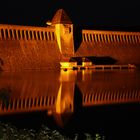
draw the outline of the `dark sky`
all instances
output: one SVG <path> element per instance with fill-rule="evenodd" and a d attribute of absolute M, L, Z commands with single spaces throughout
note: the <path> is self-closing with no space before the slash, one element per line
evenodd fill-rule
<path fill-rule="evenodd" d="M 41 26 L 45 26 L 46 21 L 51 19 L 56 11 L 57 9 L 62 8 L 66 11 L 69 16 L 74 24 L 84 26 L 88 26 L 96 28 L 102 27 L 106 27 L 125 28 L 129 28 L 134 27 L 139 30 L 140 30 L 140 7 L 139 0 L 23 0 L 3 0 L 5 1 L 0 3 L 1 7 L 0 8 L 0 23 L 12 24 L 29 25 Z"/>

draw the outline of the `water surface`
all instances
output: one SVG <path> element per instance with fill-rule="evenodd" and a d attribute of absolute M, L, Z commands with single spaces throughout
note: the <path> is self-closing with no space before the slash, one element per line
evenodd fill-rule
<path fill-rule="evenodd" d="M 135 70 L 131 71 L 126 70 L 118 71 L 120 70 L 112 71 L 95 71 L 91 70 L 71 71 L 65 71 L 60 71 L 27 72 L 19 73 L 8 73 L 4 72 L 0 73 L 0 117 L 2 122 L 10 122 L 20 128 L 26 127 L 29 128 L 39 129 L 42 124 L 44 124 L 53 129 L 57 129 L 65 134 L 71 135 L 77 133 L 100 133 L 108 137 L 123 137 L 130 136 L 134 137 L 138 135 L 139 131 L 137 127 L 140 123 L 139 119 L 140 117 L 140 108 L 139 104 L 140 98 L 140 75 L 139 71 Z"/>

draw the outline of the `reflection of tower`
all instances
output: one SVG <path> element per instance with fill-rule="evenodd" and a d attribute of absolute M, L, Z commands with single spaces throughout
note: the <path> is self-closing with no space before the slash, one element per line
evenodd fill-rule
<path fill-rule="evenodd" d="M 57 114 L 68 113 L 73 112 L 73 101 L 74 87 L 74 83 L 63 83 L 63 84 L 61 83 L 58 93 L 56 101 L 56 112 Z"/>
<path fill-rule="evenodd" d="M 53 114 L 54 117 L 58 125 L 62 127 L 63 125 L 64 127 L 64 125 L 72 114 L 74 109 L 74 99 L 73 101 L 74 93 L 74 82 L 68 83 L 70 82 L 64 82 L 60 84 L 60 86 L 57 97 L 56 102 L 56 109 L 54 113 Z"/>
<path fill-rule="evenodd" d="M 60 79 L 61 84 L 60 85 L 56 99 L 56 103 L 55 112 L 53 112 L 53 115 L 58 125 L 62 127 L 63 126 L 65 125 L 63 124 L 66 124 L 72 114 L 73 114 L 74 110 L 74 100 L 75 92 L 74 94 L 75 88 L 75 80 L 77 73 L 76 71 L 61 71 L 60 76 L 61 74 L 59 81 Z"/>
<path fill-rule="evenodd" d="M 54 16 L 52 20 L 51 26 L 54 26 L 55 27 L 55 31 L 58 44 L 60 51 L 64 58 L 65 57 L 69 57 L 67 58 L 71 57 L 74 53 L 74 48 L 73 33 L 73 25 L 70 19 L 67 15 L 63 9 L 59 9 Z"/>

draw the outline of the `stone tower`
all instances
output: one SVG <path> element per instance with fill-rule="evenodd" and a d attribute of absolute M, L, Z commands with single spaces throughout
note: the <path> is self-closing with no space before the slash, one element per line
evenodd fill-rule
<path fill-rule="evenodd" d="M 59 9 L 54 16 L 51 23 L 52 24 L 50 25 L 55 27 L 55 31 L 58 44 L 60 51 L 62 55 L 62 59 L 69 59 L 70 57 L 74 55 L 74 46 L 73 31 L 73 25 L 70 19 L 66 13 L 63 9 Z"/>

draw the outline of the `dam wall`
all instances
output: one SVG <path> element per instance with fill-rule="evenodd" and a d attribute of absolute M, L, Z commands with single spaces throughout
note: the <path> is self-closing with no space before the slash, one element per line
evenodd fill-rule
<path fill-rule="evenodd" d="M 135 65 L 140 64 L 140 54 L 139 56 L 140 48 L 140 33 L 138 32 L 129 32 L 113 31 L 87 30 L 82 30 L 82 41 L 76 53 L 76 57 L 84 57 L 88 56 L 99 57 L 109 57 L 117 61 L 116 62 L 116 63 L 121 64 L 130 64 L 128 63 L 137 64 Z"/>
<path fill-rule="evenodd" d="M 59 63 L 61 55 L 59 49 L 57 42 L 54 28 L 50 27 L 33 27 L 27 26 L 7 25 L 0 25 L 0 55 L 1 65 L 0 65 L 2 70 L 7 71 L 12 70 L 10 71 L 27 70 L 48 69 L 55 69 L 59 68 Z"/>
<path fill-rule="evenodd" d="M 72 57 L 76 57 L 77 64 L 79 63 L 78 61 L 85 57 L 90 59 L 94 65 L 95 64 L 121 64 L 125 65 L 129 64 L 140 65 L 140 32 L 113 31 L 95 30 L 80 30 L 80 32 L 76 32 L 73 27 L 71 20 L 63 9 L 59 9 L 46 27 L 21 26 L 17 25 L 12 25 L 0 24 L 0 70 L 9 71 L 35 70 L 46 70 L 51 69 L 55 70 L 60 69 L 60 62 L 69 62 Z M 97 63 L 97 60 L 103 60 Z"/>

